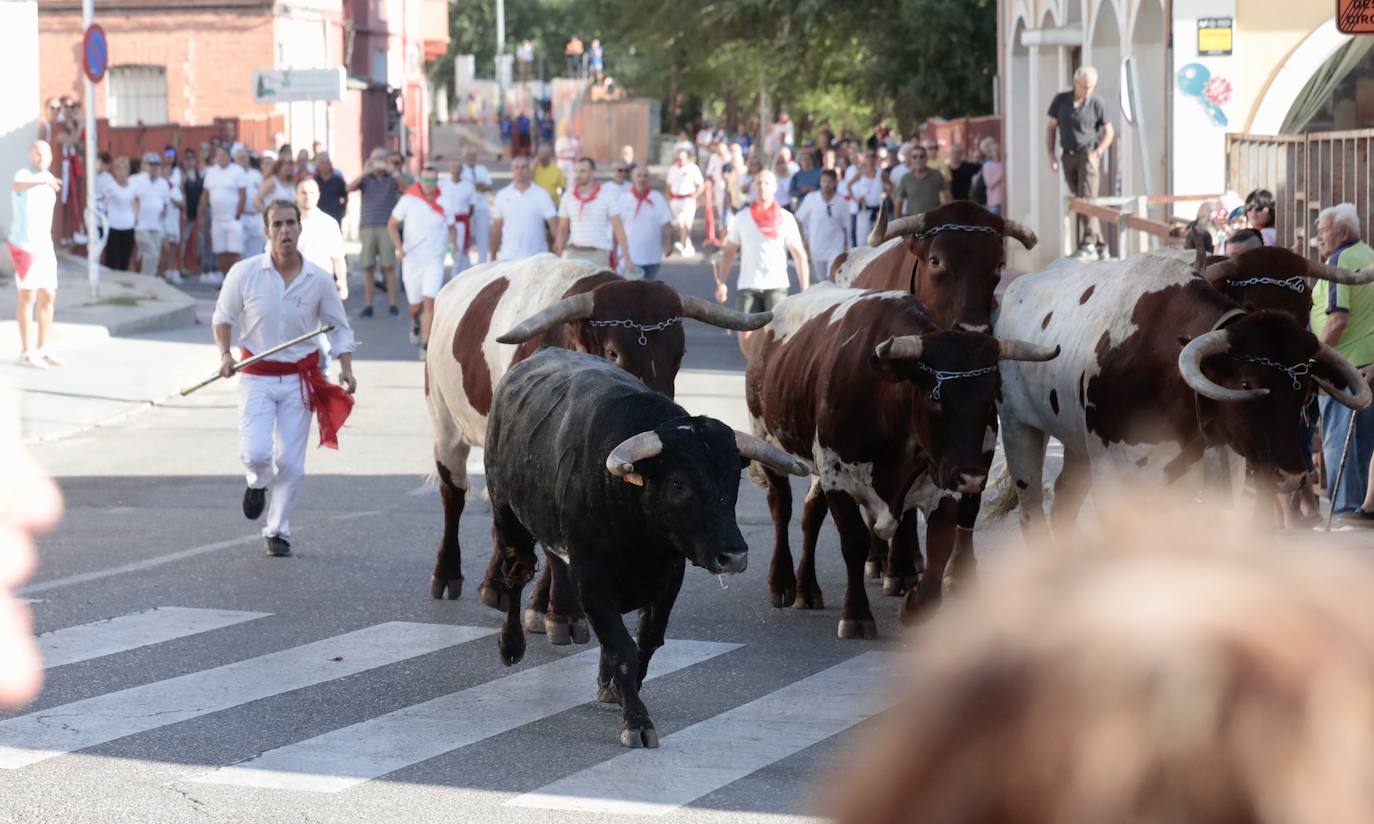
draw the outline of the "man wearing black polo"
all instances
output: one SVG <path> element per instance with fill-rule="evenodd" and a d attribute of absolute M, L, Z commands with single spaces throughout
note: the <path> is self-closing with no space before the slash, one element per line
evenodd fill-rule
<path fill-rule="evenodd" d="M 1114 128 L 1106 120 L 1105 106 L 1092 94 L 1097 81 L 1097 71 L 1089 66 L 1083 66 L 1074 72 L 1072 90 L 1056 94 L 1048 110 L 1047 144 L 1051 170 L 1059 172 L 1060 160 L 1055 153 L 1055 136 L 1058 129 L 1065 180 L 1072 195 L 1083 198 L 1093 198 L 1099 196 L 1099 160 L 1114 140 Z M 1079 247 L 1072 257 L 1082 260 L 1095 260 L 1107 257 L 1099 220 L 1095 217 L 1078 214 Z"/>

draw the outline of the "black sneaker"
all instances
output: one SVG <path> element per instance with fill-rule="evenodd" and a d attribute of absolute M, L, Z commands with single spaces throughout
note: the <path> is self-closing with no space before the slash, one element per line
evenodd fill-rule
<path fill-rule="evenodd" d="M 242 505 L 244 516 L 250 520 L 257 520 L 264 512 L 266 497 L 266 489 L 255 489 L 251 487 L 246 487 Z"/>
<path fill-rule="evenodd" d="M 420 342 L 421 336 L 421 319 L 417 316 L 412 319 L 412 323 L 410 333 L 410 343 L 417 346 Z"/>
<path fill-rule="evenodd" d="M 270 536 L 265 539 L 266 547 L 266 555 L 272 557 L 288 557 L 292 554 L 289 542 L 284 538 L 280 536 Z"/>
<path fill-rule="evenodd" d="M 391 305 L 388 310 L 390 317 L 398 317 L 400 314 L 399 308 L 395 305 Z"/>
<path fill-rule="evenodd" d="M 364 307 L 359 313 L 358 318 L 370 318 L 374 316 L 374 311 L 373 307 L 369 305 Z"/>

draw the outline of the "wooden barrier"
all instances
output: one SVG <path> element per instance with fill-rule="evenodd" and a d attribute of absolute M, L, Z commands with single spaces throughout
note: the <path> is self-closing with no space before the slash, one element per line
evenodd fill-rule
<path fill-rule="evenodd" d="M 1143 252 L 1160 245 L 1173 245 L 1183 242 L 1173 236 L 1174 223 L 1156 220 L 1148 217 L 1148 205 L 1196 202 L 1200 203 L 1222 197 L 1217 195 L 1167 195 L 1124 197 L 1085 198 L 1069 197 L 1068 212 L 1095 217 L 1104 223 L 1117 227 L 1120 232 L 1121 246 L 1120 252 L 1122 257 Z"/>

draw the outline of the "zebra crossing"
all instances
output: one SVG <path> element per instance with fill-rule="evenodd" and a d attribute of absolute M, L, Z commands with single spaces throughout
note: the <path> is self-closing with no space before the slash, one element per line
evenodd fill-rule
<path fill-rule="evenodd" d="M 807 748 L 841 734 L 887 708 L 895 691 L 884 687 L 898 665 L 894 653 L 855 649 L 855 656 L 664 736 L 658 751 L 621 751 L 601 762 L 544 783 L 493 796 L 492 803 L 500 808 L 652 816 L 668 814 Z M 131 736 L 160 731 L 177 724 L 407 662 L 426 655 L 483 641 L 479 654 L 489 656 L 494 627 L 391 621 L 225 664 L 0 719 L 0 795 L 8 778 L 38 783 L 66 757 Z M 599 650 L 594 646 L 569 648 L 553 660 L 497 672 L 499 676 L 432 699 L 394 709 L 225 764 L 206 758 L 186 767 L 163 766 L 166 781 L 185 786 L 216 785 L 220 791 L 278 791 L 302 796 L 353 793 L 378 779 L 593 703 Z M 213 644 L 218 631 L 243 624 L 270 625 L 270 613 L 166 606 L 55 630 L 37 637 L 49 670 L 104 660 L 161 643 L 194 637 L 199 645 Z M 652 660 L 650 681 L 681 673 L 744 648 L 743 644 L 671 638 Z M 610 741 L 616 716 L 607 712 L 605 734 Z"/>

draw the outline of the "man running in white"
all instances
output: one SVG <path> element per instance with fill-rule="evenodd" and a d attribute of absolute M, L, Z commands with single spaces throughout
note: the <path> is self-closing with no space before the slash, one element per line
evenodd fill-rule
<path fill-rule="evenodd" d="M 845 202 L 837 194 L 838 176 L 834 170 L 826 169 L 821 174 L 820 190 L 808 193 L 795 214 L 803 231 L 811 264 L 812 282 L 819 282 L 828 279 L 831 266 L 835 258 L 849 247 L 849 217 Z"/>
<path fill-rule="evenodd" d="M 593 159 L 584 157 L 575 162 L 575 184 L 563 195 L 558 214 L 559 218 L 554 253 L 564 258 L 586 260 L 602 267 L 611 267 L 612 248 L 620 248 L 622 256 L 628 256 L 624 229 L 616 209 L 616 193 L 595 180 L 595 165 Z"/>
<path fill-rule="evenodd" d="M 135 228 L 135 239 L 140 257 L 140 273 L 146 275 L 156 275 L 159 267 L 163 243 L 163 221 L 171 200 L 170 184 L 162 174 L 161 155 L 151 152 L 145 155 L 141 171 L 129 179 L 134 194 Z"/>
<path fill-rule="evenodd" d="M 637 267 L 647 280 L 655 279 L 661 266 L 662 259 L 671 241 L 671 228 L 672 216 L 666 200 L 662 194 L 650 188 L 648 166 L 637 165 L 632 172 L 632 186 L 619 196 L 617 205 L 629 249 L 629 259 L 626 265 L 627 272 Z"/>
<path fill-rule="evenodd" d="M 744 313 L 770 311 L 787 296 L 790 283 L 787 268 L 787 254 L 791 253 L 801 291 L 807 290 L 809 283 L 808 259 L 795 216 L 780 207 L 775 198 L 777 186 L 776 176 L 769 170 L 762 170 L 755 179 L 756 199 L 750 206 L 740 212 L 730 226 L 719 269 L 714 272 L 717 302 L 725 303 L 728 296 L 727 281 L 736 257 L 741 256 L 737 295 L 737 308 Z M 741 352 L 748 356 L 747 343 L 753 332 L 738 332 Z"/>
<path fill-rule="evenodd" d="M 57 287 L 57 264 L 52 237 L 52 224 L 57 195 L 63 184 L 49 171 L 52 161 L 52 149 L 46 141 L 38 140 L 31 145 L 28 155 L 28 167 L 19 169 L 14 176 L 11 189 L 12 221 L 8 241 L 15 268 L 18 293 L 17 322 L 21 346 L 20 365 L 42 369 L 61 364 L 62 360 L 47 351 L 46 346 L 54 315 L 55 292 Z M 30 319 L 36 304 L 37 348 L 30 348 Z"/>
<path fill-rule="evenodd" d="M 472 227 L 478 193 L 472 182 L 467 178 L 462 161 L 455 158 L 450 164 L 448 174 L 441 177 L 439 181 L 440 197 L 454 222 L 455 234 L 454 239 L 453 266 L 449 276 L 456 276 L 469 266 L 469 253 L 474 241 Z M 485 202 L 485 194 L 480 197 Z"/>
<path fill-rule="evenodd" d="M 666 176 L 670 207 L 678 233 L 679 239 L 673 246 L 684 257 L 695 256 L 690 234 L 695 215 L 697 201 L 701 196 L 705 188 L 703 176 L 698 166 L 690 161 L 689 150 L 679 149 L 675 154 L 675 164 L 669 168 Z"/>
<path fill-rule="evenodd" d="M 351 364 L 355 341 L 331 274 L 303 259 L 297 247 L 300 232 L 299 211 L 295 204 L 275 202 L 264 216 L 270 252 L 243 260 L 232 267 L 221 290 L 213 317 L 213 333 L 221 358 L 220 374 L 227 379 L 236 373 L 230 344 L 236 326 L 244 359 L 331 323 L 330 344 L 340 361 L 339 387 L 327 382 L 319 367 L 319 354 L 315 340 L 305 340 L 242 370 L 239 386 L 240 458 L 248 473 L 242 506 L 245 516 L 254 521 L 267 511 L 263 534 L 268 556 L 282 557 L 291 555 L 289 516 L 303 473 L 312 410 L 319 421 L 321 445 L 337 449 L 337 434 L 351 410 L 356 384 Z"/>
<path fill-rule="evenodd" d="M 247 178 L 240 166 L 230 163 L 228 151 L 222 146 L 215 149 L 214 162 L 205 172 L 200 208 L 200 215 L 209 215 L 211 246 L 217 261 L 217 270 L 209 275 L 208 282 L 217 284 L 223 282 L 225 272 L 237 262 L 243 250 L 243 231 L 240 219 L 247 202 Z"/>
<path fill-rule="evenodd" d="M 492 256 L 499 260 L 518 260 L 549 251 L 549 240 L 557 231 L 557 209 L 547 192 L 542 187 L 533 185 L 529 157 L 517 156 L 511 161 L 512 183 L 496 195 L 490 235 Z"/>
<path fill-rule="evenodd" d="M 474 202 L 474 207 L 470 224 L 472 242 L 468 245 L 477 251 L 477 264 L 490 260 L 491 212 L 489 200 L 493 188 L 491 175 L 487 167 L 477 162 L 478 156 L 476 148 L 468 145 L 463 152 L 463 177 L 472 183 L 477 193 Z"/>
<path fill-rule="evenodd" d="M 428 163 L 422 170 L 419 180 L 407 188 L 393 210 L 387 224 L 387 230 L 396 248 L 397 262 L 401 263 L 402 279 L 412 321 L 411 342 L 419 346 L 419 359 L 424 360 L 431 328 L 435 299 L 444 282 L 444 257 L 456 237 L 452 213 L 447 211 L 441 198 L 437 169 Z M 404 243 L 399 229 L 404 224 Z"/>

